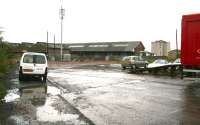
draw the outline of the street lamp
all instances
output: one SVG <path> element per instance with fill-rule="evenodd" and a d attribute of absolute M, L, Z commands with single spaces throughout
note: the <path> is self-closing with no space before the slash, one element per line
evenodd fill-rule
<path fill-rule="evenodd" d="M 65 13 L 65 9 L 62 8 L 62 5 L 61 8 L 59 12 L 61 21 L 61 47 L 60 45 L 61 52 L 60 50 L 61 54 L 60 52 L 61 56 L 61 60 L 62 62 L 63 54 L 63 48 L 62 44 L 63 40 L 63 21 Z"/>

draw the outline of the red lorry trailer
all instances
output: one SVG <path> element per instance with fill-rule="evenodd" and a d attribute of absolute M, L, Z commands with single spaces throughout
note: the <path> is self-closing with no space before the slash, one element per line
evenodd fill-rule
<path fill-rule="evenodd" d="M 182 68 L 183 68 L 181 77 L 189 76 L 192 77 L 200 77 L 200 14 L 193 14 L 191 15 L 183 15 L 182 20 L 182 26 L 181 43 L 181 60 Z"/>

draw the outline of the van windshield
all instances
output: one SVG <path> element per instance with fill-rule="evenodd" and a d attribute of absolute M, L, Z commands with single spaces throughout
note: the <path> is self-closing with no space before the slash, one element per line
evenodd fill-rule
<path fill-rule="evenodd" d="M 42 55 L 25 55 L 23 59 L 23 62 L 26 63 L 30 63 L 41 64 L 45 64 L 46 62 L 45 57 Z"/>

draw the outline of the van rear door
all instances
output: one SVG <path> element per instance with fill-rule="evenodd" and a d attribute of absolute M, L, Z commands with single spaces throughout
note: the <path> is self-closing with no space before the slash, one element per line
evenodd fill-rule
<path fill-rule="evenodd" d="M 28 74 L 44 74 L 46 69 L 45 70 L 47 63 L 47 61 L 45 56 L 43 55 L 25 54 L 27 55 L 24 55 L 23 60 L 23 73 Z"/>
<path fill-rule="evenodd" d="M 43 55 L 35 55 L 33 56 L 34 64 L 34 74 L 44 74 L 45 73 L 47 61 L 45 56 Z"/>

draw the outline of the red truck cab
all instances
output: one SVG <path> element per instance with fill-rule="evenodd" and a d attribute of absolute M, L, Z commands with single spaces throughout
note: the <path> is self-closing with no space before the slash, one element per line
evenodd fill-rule
<path fill-rule="evenodd" d="M 182 22 L 181 47 L 181 63 L 183 67 L 183 74 L 186 72 L 198 74 L 200 73 L 200 14 L 193 14 L 189 15 L 183 15 L 182 18 Z"/>

